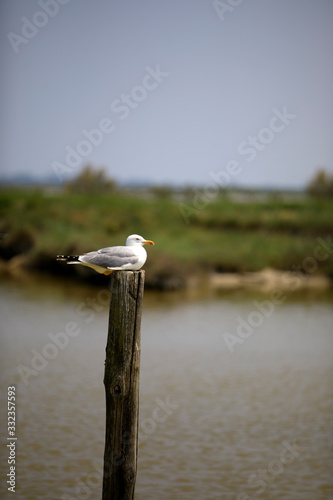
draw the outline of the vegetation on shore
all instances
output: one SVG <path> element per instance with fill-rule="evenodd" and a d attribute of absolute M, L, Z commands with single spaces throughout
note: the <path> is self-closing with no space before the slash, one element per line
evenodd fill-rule
<path fill-rule="evenodd" d="M 79 266 L 65 266 L 54 259 L 57 254 L 81 253 L 106 246 L 124 244 L 126 237 L 135 232 L 155 241 L 156 246 L 148 249 L 149 257 L 145 267 L 147 271 L 147 284 L 153 287 L 166 288 L 182 287 L 189 276 L 202 272 L 238 272 L 255 271 L 268 267 L 283 270 L 297 270 L 307 272 L 302 267 L 303 260 L 312 257 L 319 237 L 325 240 L 333 234 L 333 201 L 325 198 L 266 196 L 262 199 L 246 199 L 244 192 L 241 200 L 234 201 L 232 193 L 220 193 L 203 203 L 201 208 L 194 202 L 194 193 L 162 193 L 158 190 L 138 196 L 115 190 L 108 193 L 90 194 L 65 190 L 27 189 L 12 189 L 0 191 L 0 230 L 1 234 L 0 259 L 8 262 L 20 255 L 26 267 L 59 274 L 69 274 L 95 279 L 92 272 Z M 333 256 L 318 263 L 318 272 L 333 277 Z M 183 217 L 186 207 L 189 215 Z"/>

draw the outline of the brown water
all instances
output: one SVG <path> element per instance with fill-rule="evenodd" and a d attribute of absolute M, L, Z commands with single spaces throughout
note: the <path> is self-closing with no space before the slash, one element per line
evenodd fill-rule
<path fill-rule="evenodd" d="M 259 314 L 254 302 L 268 300 L 263 296 L 228 294 L 219 297 L 191 298 L 150 294 L 146 291 L 142 324 L 140 411 L 140 438 L 136 500 L 290 499 L 317 500 L 333 498 L 332 480 L 333 350 L 333 306 L 330 297 L 291 296 L 267 315 Z M 35 499 L 100 499 L 105 415 L 103 378 L 108 311 L 105 291 L 49 282 L 37 283 L 29 282 L 20 284 L 6 283 L 1 285 L 1 395 L 6 397 L 7 386 L 16 385 L 17 426 L 16 465 L 16 495 L 8 492 L 4 477 L 8 471 L 5 427 L 2 433 L 1 478 L 1 498 Z M 240 318 L 258 324 L 247 338 L 240 339 L 231 353 L 225 341 L 224 333 L 236 334 Z M 47 354 L 33 374 L 19 373 L 17 367 L 22 364 L 32 369 L 32 359 L 36 352 Z M 61 337 L 66 346 L 55 348 L 48 333 L 59 334 L 66 326 L 69 333 L 78 335 Z M 6 424 L 6 400 L 2 399 L 1 425 Z"/>

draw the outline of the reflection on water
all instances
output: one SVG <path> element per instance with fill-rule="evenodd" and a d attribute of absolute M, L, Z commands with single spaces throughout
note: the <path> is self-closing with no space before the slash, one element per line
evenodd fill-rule
<path fill-rule="evenodd" d="M 142 324 L 140 411 L 140 439 L 136 500 L 215 499 L 287 499 L 318 500 L 332 498 L 332 423 L 333 308 L 330 298 L 292 297 L 274 309 L 247 337 L 234 344 L 233 353 L 227 346 L 224 334 L 236 335 L 240 319 L 247 320 L 255 309 L 254 300 L 261 303 L 266 297 L 227 293 L 219 297 L 187 297 L 150 294 L 146 291 Z M 36 286 L 31 282 L 20 284 L 6 283 L 1 285 L 1 389 L 6 392 L 8 385 L 17 385 L 17 498 L 27 500 L 50 498 L 59 499 L 101 499 L 101 475 L 104 446 L 104 426 L 105 414 L 103 376 L 108 314 L 107 294 L 103 291 L 47 281 Z M 2 446 L 1 466 L 7 474 L 7 449 Z M 1 422 L 6 422 L 6 414 L 2 405 Z M 0 491 L 7 491 L 3 478 Z M 61 335 L 67 327 L 72 335 Z M 2 498 L 10 498 L 9 492 L 0 494 Z M 31 373 L 23 370 L 22 365 L 31 369 Z"/>

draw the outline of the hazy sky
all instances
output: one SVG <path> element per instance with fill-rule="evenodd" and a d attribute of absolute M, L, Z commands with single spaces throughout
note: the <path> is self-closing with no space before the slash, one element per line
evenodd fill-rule
<path fill-rule="evenodd" d="M 65 180 L 87 163 L 106 168 L 115 180 L 181 184 L 224 182 L 244 186 L 303 187 L 321 165 L 333 173 L 333 0 L 94 0 L 2 0 L 0 8 L 1 24 L 1 173 L 26 173 L 49 175 Z"/>

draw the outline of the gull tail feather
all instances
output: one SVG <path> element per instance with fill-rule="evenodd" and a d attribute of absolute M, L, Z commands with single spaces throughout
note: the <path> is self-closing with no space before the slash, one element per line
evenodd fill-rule
<path fill-rule="evenodd" d="M 65 256 L 67 255 L 58 255 L 56 259 L 58 261 L 64 261 L 68 263 L 80 262 L 79 261 L 79 257 L 78 255 L 72 256 L 74 255 Z"/>

